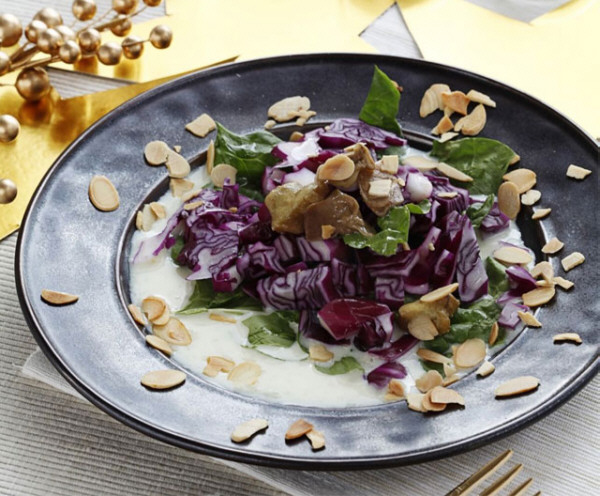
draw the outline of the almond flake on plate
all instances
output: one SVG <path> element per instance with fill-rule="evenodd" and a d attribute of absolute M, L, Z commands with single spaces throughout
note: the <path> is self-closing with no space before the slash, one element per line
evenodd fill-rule
<path fill-rule="evenodd" d="M 446 132 L 441 135 L 438 139 L 438 142 L 443 143 L 450 140 L 459 135 L 459 133 L 450 131 L 451 132 Z"/>
<path fill-rule="evenodd" d="M 229 184 L 232 185 L 236 182 L 237 169 L 229 164 L 221 163 L 214 167 L 210 174 L 211 179 L 214 185 L 218 187 L 223 187 L 226 181 L 229 180 Z"/>
<path fill-rule="evenodd" d="M 522 322 L 524 322 L 527 326 L 532 327 L 538 328 L 542 327 L 542 325 L 537 319 L 534 315 L 529 312 L 517 311 L 518 315 Z"/>
<path fill-rule="evenodd" d="M 168 170 L 170 177 L 178 179 L 182 179 L 189 175 L 191 168 L 189 162 L 181 155 L 174 151 L 169 151 L 166 162 L 166 166 Z"/>
<path fill-rule="evenodd" d="M 495 259 L 505 264 L 527 264 L 533 261 L 533 258 L 529 251 L 517 247 L 509 246 L 504 246 L 494 251 L 493 256 Z"/>
<path fill-rule="evenodd" d="M 568 168 L 566 173 L 567 177 L 573 178 L 578 180 L 582 180 L 592 173 L 592 171 L 576 165 L 572 164 Z"/>
<path fill-rule="evenodd" d="M 448 116 L 444 115 L 437 124 L 431 131 L 431 134 L 437 135 L 441 135 L 452 130 L 454 126 L 453 122 Z"/>
<path fill-rule="evenodd" d="M 439 163 L 427 157 L 419 155 L 410 155 L 402 158 L 402 163 L 403 165 L 416 168 L 422 172 L 426 171 L 430 171 L 436 169 Z"/>
<path fill-rule="evenodd" d="M 443 191 L 442 192 L 436 193 L 436 197 L 447 199 L 451 199 L 459 195 L 458 194 L 456 191 L 451 191 L 447 192 Z"/>
<path fill-rule="evenodd" d="M 168 155 L 170 150 L 168 146 L 165 142 L 157 140 L 150 142 L 145 146 L 144 153 L 145 158 L 149 165 L 155 166 L 159 166 L 165 164 Z"/>
<path fill-rule="evenodd" d="M 106 176 L 98 175 L 92 178 L 89 185 L 88 193 L 91 203 L 99 210 L 105 212 L 110 212 L 115 210 L 119 207 L 120 201 L 118 192 L 110 180 Z"/>
<path fill-rule="evenodd" d="M 437 386 L 441 386 L 443 382 L 443 378 L 440 373 L 435 370 L 429 370 L 415 381 L 416 387 L 423 393 L 425 393 Z"/>
<path fill-rule="evenodd" d="M 389 383 L 388 384 L 388 392 L 398 398 L 404 398 L 406 394 L 405 389 L 403 384 L 400 380 L 396 379 L 391 379 Z"/>
<path fill-rule="evenodd" d="M 574 252 L 569 255 L 565 257 L 561 260 L 561 265 L 565 271 L 569 271 L 579 265 L 583 263 L 585 259 L 584 255 L 579 252 Z"/>
<path fill-rule="evenodd" d="M 506 181 L 514 183 L 517 186 L 519 194 L 523 194 L 527 192 L 532 189 L 535 185 L 537 180 L 537 176 L 535 172 L 529 169 L 524 168 L 521 168 L 510 171 L 501 177 Z"/>
<path fill-rule="evenodd" d="M 552 209 L 550 208 L 542 208 L 534 211 L 532 218 L 534 220 L 538 220 L 544 218 L 550 214 Z"/>
<path fill-rule="evenodd" d="M 554 254 L 561 250 L 564 246 L 564 243 L 559 240 L 559 239 L 555 237 L 551 239 L 542 247 L 542 252 L 548 254 Z"/>
<path fill-rule="evenodd" d="M 181 346 L 189 345 L 192 341 L 191 335 L 183 323 L 179 320 L 171 317 L 165 325 L 154 325 L 152 330 L 154 334 L 160 337 L 169 343 Z"/>
<path fill-rule="evenodd" d="M 498 207 L 502 213 L 506 215 L 511 219 L 515 219 L 520 211 L 521 206 L 520 202 L 519 189 L 515 184 L 509 181 L 510 182 L 503 182 L 500 186 L 497 193 L 498 199 Z"/>
<path fill-rule="evenodd" d="M 562 277 L 558 276 L 552 278 L 556 285 L 560 287 L 565 290 L 570 290 L 574 285 L 574 283 Z"/>
<path fill-rule="evenodd" d="M 420 301 L 426 303 L 432 303 L 441 300 L 445 298 L 458 289 L 459 286 L 458 283 L 454 283 L 436 289 L 420 297 Z"/>
<path fill-rule="evenodd" d="M 547 261 L 543 261 L 536 264 L 530 271 L 531 276 L 535 278 L 543 277 L 547 281 L 552 281 L 554 276 L 554 269 L 552 265 Z"/>
<path fill-rule="evenodd" d="M 557 334 L 553 336 L 553 343 L 568 341 L 573 342 L 577 344 L 581 344 L 582 340 L 580 336 L 576 333 L 560 333 L 562 334 Z"/>
<path fill-rule="evenodd" d="M 216 123 L 208 114 L 204 113 L 198 117 L 191 122 L 189 122 L 184 128 L 196 136 L 203 138 L 211 132 L 216 129 Z"/>
<path fill-rule="evenodd" d="M 521 195 L 521 203 L 522 205 L 531 206 L 538 202 L 541 198 L 541 192 L 537 190 L 533 189 L 530 189 L 530 190 L 526 192 Z"/>
<path fill-rule="evenodd" d="M 285 437 L 286 440 L 291 440 L 299 438 L 305 435 L 312 430 L 313 430 L 314 426 L 310 423 L 303 419 L 299 419 L 292 423 L 286 432 Z"/>
<path fill-rule="evenodd" d="M 276 121 L 272 119 L 268 119 L 265 123 L 263 127 L 265 128 L 263 129 L 269 130 L 273 128 L 276 124 Z"/>
<path fill-rule="evenodd" d="M 256 383 L 262 372 L 260 366 L 254 362 L 242 362 L 232 369 L 229 373 L 227 378 L 231 381 L 239 384 L 248 385 L 252 385 Z"/>
<path fill-rule="evenodd" d="M 185 193 L 191 191 L 194 186 L 194 182 L 184 179 L 172 178 L 169 185 L 172 196 L 181 198 Z"/>
<path fill-rule="evenodd" d="M 474 136 L 480 133 L 483 129 L 486 123 L 487 118 L 485 108 L 482 104 L 479 104 L 467 115 L 459 119 L 454 127 L 454 131 L 460 131 L 463 135 L 470 136 Z"/>
<path fill-rule="evenodd" d="M 423 412 L 427 412 L 423 406 L 423 399 L 425 395 L 421 393 L 407 393 L 406 397 L 408 408 L 414 411 Z"/>
<path fill-rule="evenodd" d="M 313 450 L 317 450 L 321 449 L 325 447 L 325 437 L 323 433 L 314 429 L 313 429 L 306 433 L 306 436 L 309 440 L 311 444 Z"/>
<path fill-rule="evenodd" d="M 147 322 L 141 309 L 137 306 L 133 304 L 129 304 L 128 309 L 131 315 L 135 322 L 141 325 L 146 325 Z"/>
<path fill-rule="evenodd" d="M 422 405 L 425 411 L 430 412 L 440 412 L 446 409 L 446 403 L 436 403 L 431 400 L 431 391 L 427 391 L 422 400 Z"/>
<path fill-rule="evenodd" d="M 207 359 L 207 364 L 203 370 L 203 374 L 212 377 L 216 377 L 219 372 L 229 373 L 235 366 L 235 362 L 219 356 L 209 356 Z"/>
<path fill-rule="evenodd" d="M 473 102 L 478 103 L 494 108 L 496 107 L 496 102 L 487 95 L 478 91 L 472 89 L 466 95 L 469 100 Z"/>
<path fill-rule="evenodd" d="M 499 331 L 499 326 L 497 322 L 494 322 L 491 327 L 490 334 L 488 339 L 488 343 L 491 347 L 492 346 L 494 345 L 498 337 Z"/>
<path fill-rule="evenodd" d="M 449 178 L 462 182 L 472 182 L 473 178 L 457 169 L 443 162 L 439 162 L 437 165 L 437 169 L 440 173 Z"/>
<path fill-rule="evenodd" d="M 521 376 L 505 382 L 496 388 L 495 393 L 495 397 L 508 397 L 524 393 L 535 390 L 539 386 L 540 382 L 536 377 L 530 376 Z"/>
<path fill-rule="evenodd" d="M 484 360 L 486 355 L 486 346 L 484 341 L 478 338 L 474 338 L 472 339 L 468 339 L 458 346 L 454 354 L 454 362 L 458 368 L 469 368 L 475 366 Z"/>
<path fill-rule="evenodd" d="M 300 96 L 291 96 L 283 99 L 271 105 L 268 110 L 268 117 L 273 119 L 278 122 L 285 122 L 302 115 L 301 111 L 309 111 L 311 103 L 309 98 Z"/>
<path fill-rule="evenodd" d="M 457 391 L 440 386 L 438 386 L 430 391 L 430 398 L 432 402 L 440 404 L 454 404 L 465 405 L 465 401 L 463 397 Z"/>
<path fill-rule="evenodd" d="M 451 362 L 451 359 L 441 354 L 426 348 L 420 348 L 417 350 L 417 354 L 422 360 L 429 361 L 435 363 L 445 364 Z"/>
<path fill-rule="evenodd" d="M 468 105 L 470 101 L 464 93 L 460 91 L 453 91 L 451 92 L 443 92 L 441 95 L 442 102 L 444 107 L 456 112 L 462 115 L 466 115 L 467 111 Z"/>
<path fill-rule="evenodd" d="M 41 298 L 47 303 L 58 306 L 66 305 L 74 303 L 78 301 L 79 296 L 67 293 L 52 290 L 44 289 L 41 293 Z"/>
<path fill-rule="evenodd" d="M 172 355 L 172 349 L 168 343 L 161 338 L 155 335 L 146 335 L 145 339 L 147 344 L 168 356 Z"/>
<path fill-rule="evenodd" d="M 226 323 L 230 323 L 234 324 L 238 321 L 234 318 L 230 317 L 220 314 L 212 312 L 210 312 L 209 315 L 209 319 L 213 320 L 214 321 Z"/>
<path fill-rule="evenodd" d="M 157 390 L 168 389 L 181 385 L 186 380 L 186 374 L 178 370 L 164 369 L 166 370 L 158 370 L 149 372 L 144 375 L 141 380 L 141 383 L 148 388 Z"/>
<path fill-rule="evenodd" d="M 166 217 L 166 210 L 163 204 L 162 204 L 158 202 L 153 202 L 149 204 L 151 210 L 156 217 L 158 219 L 162 219 Z"/>
<path fill-rule="evenodd" d="M 524 306 L 535 307 L 540 306 L 549 302 L 553 298 L 555 294 L 555 290 L 553 286 L 548 287 L 538 287 L 538 288 L 522 294 L 522 298 Z"/>
<path fill-rule="evenodd" d="M 495 371 L 495 367 L 492 363 L 488 361 L 484 361 L 477 370 L 476 374 L 481 377 L 485 377 L 491 374 Z"/>
<path fill-rule="evenodd" d="M 245 441 L 249 439 L 257 433 L 262 430 L 266 429 L 268 426 L 268 420 L 261 418 L 255 418 L 242 423 L 237 426 L 234 430 L 231 435 L 231 441 L 238 443 Z"/>
<path fill-rule="evenodd" d="M 309 355 L 312 360 L 322 362 L 327 362 L 331 360 L 334 356 L 334 354 L 328 350 L 324 345 L 320 344 L 311 344 L 309 347 Z"/>
<path fill-rule="evenodd" d="M 442 110 L 444 105 L 443 104 L 441 96 L 443 92 L 449 93 L 451 92 L 449 85 L 438 83 L 430 86 L 425 92 L 421 101 L 419 113 L 420 117 L 423 118 L 437 110 Z"/>

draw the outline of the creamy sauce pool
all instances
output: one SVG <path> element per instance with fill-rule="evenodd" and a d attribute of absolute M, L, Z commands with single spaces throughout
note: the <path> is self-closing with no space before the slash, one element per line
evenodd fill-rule
<path fill-rule="evenodd" d="M 192 344 L 184 347 L 173 346 L 173 359 L 187 369 L 204 378 L 225 388 L 280 403 L 324 407 L 347 407 L 372 405 L 382 403 L 386 389 L 380 390 L 368 384 L 361 371 L 356 370 L 342 375 L 328 375 L 318 371 L 296 342 L 291 348 L 263 347 L 256 349 L 246 348 L 248 328 L 240 322 L 257 312 L 248 311 L 243 314 L 233 314 L 215 310 L 212 312 L 236 319 L 237 323 L 220 322 L 210 319 L 208 313 L 189 315 L 175 315 L 187 327 L 192 337 Z M 194 283 L 184 278 L 191 272 L 186 268 L 178 267 L 171 259 L 169 250 L 164 250 L 159 255 L 144 263 L 130 263 L 130 289 L 132 302 L 139 306 L 144 298 L 152 295 L 162 297 L 174 312 L 184 307 L 193 290 Z M 253 361 L 261 366 L 262 372 L 257 382 L 251 386 L 241 386 L 227 380 L 227 374 L 222 373 L 213 379 L 202 375 L 208 356 L 221 356 L 235 362 Z M 166 219 L 157 220 L 149 232 L 136 231 L 132 237 L 131 255 L 135 254 L 143 240 L 154 236 L 163 230 L 167 221 L 181 205 L 181 200 L 168 192 L 158 201 L 165 206 L 167 212 Z M 518 245 L 523 245 L 520 232 L 513 221 L 509 230 L 479 239 L 482 260 L 489 256 L 498 247 L 498 241 L 505 241 Z M 331 346 L 327 348 L 335 355 L 331 362 L 317 364 L 326 368 L 341 357 L 351 355 L 359 361 L 367 373 L 384 362 L 368 353 L 342 346 Z M 407 392 L 414 388 L 414 381 L 425 372 L 416 355 L 416 346 L 399 360 L 406 367 L 408 374 L 402 381 Z M 191 173 L 187 180 L 193 181 L 196 190 L 210 181 L 205 167 L 200 167 Z M 517 330 L 510 333 L 516 336 Z"/>

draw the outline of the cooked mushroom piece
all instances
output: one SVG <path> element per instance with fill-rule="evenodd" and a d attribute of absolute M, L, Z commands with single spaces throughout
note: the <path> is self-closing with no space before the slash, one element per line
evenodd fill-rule
<path fill-rule="evenodd" d="M 307 240 L 314 241 L 323 239 L 323 226 L 332 226 L 334 229 L 330 237 L 336 234 L 347 234 L 355 232 L 359 232 L 363 234 L 369 234 L 374 231 L 366 225 L 360 212 L 359 204 L 355 198 L 336 189 L 326 199 L 309 205 L 305 212 L 304 219 L 304 230 Z"/>
<path fill-rule="evenodd" d="M 383 172 L 379 170 L 365 169 L 360 170 L 358 178 L 358 182 L 361 195 L 366 204 L 377 216 L 381 217 L 386 215 L 391 207 L 402 204 L 404 200 L 400 183 L 394 175 Z"/>

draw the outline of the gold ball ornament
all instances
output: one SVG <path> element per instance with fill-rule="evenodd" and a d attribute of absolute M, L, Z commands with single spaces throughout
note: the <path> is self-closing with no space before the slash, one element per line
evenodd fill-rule
<path fill-rule="evenodd" d="M 74 41 L 68 39 L 59 49 L 58 54 L 62 62 L 69 64 L 73 64 L 80 60 L 81 56 L 81 50 L 78 44 Z"/>
<path fill-rule="evenodd" d="M 123 15 L 117 16 L 121 19 L 119 23 L 114 25 L 110 27 L 111 32 L 116 36 L 120 37 L 125 36 L 131 31 L 132 27 L 132 21 L 127 16 Z"/>
<path fill-rule="evenodd" d="M 55 30 L 60 34 L 62 42 L 71 41 L 76 41 L 76 35 L 74 31 L 70 28 L 64 25 L 56 26 Z"/>
<path fill-rule="evenodd" d="M 42 21 L 38 20 L 34 20 L 25 28 L 25 35 L 28 40 L 33 43 L 36 43 L 40 34 L 45 31 L 49 27 Z"/>
<path fill-rule="evenodd" d="M 152 30 L 149 37 L 150 42 L 155 48 L 160 49 L 168 48 L 172 41 L 173 34 L 171 28 L 165 25 L 156 25 Z"/>
<path fill-rule="evenodd" d="M 112 42 L 108 42 L 101 45 L 97 53 L 97 57 L 102 64 L 107 65 L 115 65 L 119 63 L 121 59 L 122 53 L 122 49 L 120 45 L 116 43 Z"/>
<path fill-rule="evenodd" d="M 35 20 L 39 20 L 45 23 L 49 28 L 53 28 L 64 23 L 59 12 L 53 8 L 46 7 L 36 13 L 33 19 Z"/>
<path fill-rule="evenodd" d="M 50 54 L 54 54 L 57 52 L 60 45 L 62 41 L 62 38 L 58 31 L 53 28 L 49 28 L 38 35 L 37 46 L 43 53 Z"/>
<path fill-rule="evenodd" d="M 11 66 L 10 57 L 4 52 L 0 51 L 0 77 L 8 72 L 9 72 Z"/>
<path fill-rule="evenodd" d="M 74 0 L 72 7 L 72 12 L 75 18 L 80 21 L 86 21 L 90 20 L 95 16 L 97 9 L 96 3 L 92 0 Z"/>
<path fill-rule="evenodd" d="M 9 179 L 5 178 L 0 180 L 0 204 L 8 204 L 12 202 L 16 198 L 17 194 L 17 187 L 14 182 Z"/>
<path fill-rule="evenodd" d="M 19 74 L 15 83 L 15 86 L 19 94 L 27 101 L 36 101 L 40 100 L 50 92 L 51 87 L 49 78 L 47 73 L 44 69 L 37 67 L 25 69 Z"/>
<path fill-rule="evenodd" d="M 89 28 L 79 33 L 78 38 L 78 42 L 83 54 L 92 54 L 96 52 L 100 46 L 101 42 L 101 36 L 98 30 L 91 28 Z"/>
<path fill-rule="evenodd" d="M 162 2 L 162 0 L 143 0 L 144 4 L 150 7 L 155 7 L 159 6 Z"/>
<path fill-rule="evenodd" d="M 15 45 L 19 40 L 23 31 L 22 26 L 18 18 L 11 14 L 6 13 L 1 15 L 0 16 L 0 45 L 4 47 L 9 47 Z"/>
<path fill-rule="evenodd" d="M 136 36 L 129 36 L 124 39 L 122 43 L 123 55 L 128 59 L 137 59 L 142 55 L 144 48 L 143 40 Z"/>
<path fill-rule="evenodd" d="M 5 114 L 0 116 L 0 142 L 5 143 L 11 142 L 18 136 L 20 129 L 20 125 L 17 119 L 11 115 Z"/>
<path fill-rule="evenodd" d="M 126 14 L 126 15 L 131 13 L 136 9 L 138 4 L 138 0 L 112 0 L 112 9 L 120 14 Z"/>

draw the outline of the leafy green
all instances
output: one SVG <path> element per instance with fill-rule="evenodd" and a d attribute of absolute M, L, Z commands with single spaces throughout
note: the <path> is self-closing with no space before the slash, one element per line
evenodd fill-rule
<path fill-rule="evenodd" d="M 508 146 L 498 141 L 486 138 L 474 137 L 441 143 L 435 140 L 431 155 L 467 174 L 473 178 L 473 183 L 459 183 L 461 187 L 465 187 L 473 194 L 496 194 L 511 159 L 515 156 L 515 152 Z"/>
<path fill-rule="evenodd" d="M 215 164 L 226 163 L 238 169 L 237 183 L 243 186 L 256 187 L 260 186 L 261 177 L 266 166 L 274 165 L 277 160 L 271 153 L 274 146 L 282 141 L 271 133 L 266 131 L 258 131 L 242 135 L 235 134 L 217 122 L 217 136 L 215 140 Z"/>
<path fill-rule="evenodd" d="M 371 85 L 366 99 L 360 112 L 359 119 L 366 123 L 392 132 L 402 137 L 401 129 L 396 119 L 398 113 L 400 98 L 400 92 L 395 84 L 385 73 L 375 66 Z"/>
<path fill-rule="evenodd" d="M 383 150 L 378 150 L 376 153 L 379 160 L 382 156 L 392 155 L 396 155 L 401 158 L 405 155 L 407 151 L 407 147 L 405 146 L 389 146 L 389 147 Z"/>
<path fill-rule="evenodd" d="M 355 358 L 350 356 L 346 356 L 337 361 L 335 361 L 331 367 L 324 367 L 316 365 L 315 366 L 316 369 L 321 372 L 330 375 L 339 375 L 347 373 L 353 370 L 359 370 L 364 372 L 363 368 L 360 364 Z"/>
<path fill-rule="evenodd" d="M 417 204 L 411 203 L 406 204 L 407 207 L 410 213 L 415 214 L 426 214 L 430 211 L 431 207 L 431 203 L 427 198 Z"/>
<path fill-rule="evenodd" d="M 486 272 L 488 277 L 488 292 L 492 297 L 496 298 L 509 289 L 509 282 L 505 272 L 507 268 L 491 257 L 487 257 L 484 263 Z"/>
<path fill-rule="evenodd" d="M 195 284 L 194 290 L 186 306 L 177 313 L 186 315 L 207 312 L 209 309 L 220 308 L 255 310 L 262 310 L 263 308 L 260 302 L 244 293 L 242 289 L 238 288 L 232 292 L 214 292 L 211 278 L 210 279 L 197 280 Z"/>
<path fill-rule="evenodd" d="M 179 255 L 185 244 L 185 242 L 182 236 L 178 236 L 174 245 L 172 246 L 171 251 L 171 257 L 173 261 L 178 265 L 177 258 Z"/>
<path fill-rule="evenodd" d="M 494 194 L 489 194 L 484 202 L 478 202 L 474 203 L 467 208 L 466 213 L 470 219 L 473 226 L 479 228 L 484 218 L 486 217 L 493 206 L 494 202 Z"/>
<path fill-rule="evenodd" d="M 263 315 L 255 315 L 241 322 L 249 329 L 248 340 L 251 346 L 254 347 L 263 345 L 284 347 L 287 348 L 293 345 L 296 340 L 296 333 L 289 323 L 294 322 L 298 322 L 299 313 L 294 311 L 277 311 L 272 313 Z"/>
<path fill-rule="evenodd" d="M 431 370 L 435 370 L 440 373 L 441 377 L 445 377 L 444 368 L 443 369 L 443 364 L 423 360 L 419 360 L 424 370 L 428 371 Z"/>
<path fill-rule="evenodd" d="M 264 195 L 258 190 L 248 187 L 244 186 L 240 186 L 239 191 L 239 193 L 249 198 L 259 202 L 264 202 Z"/>

